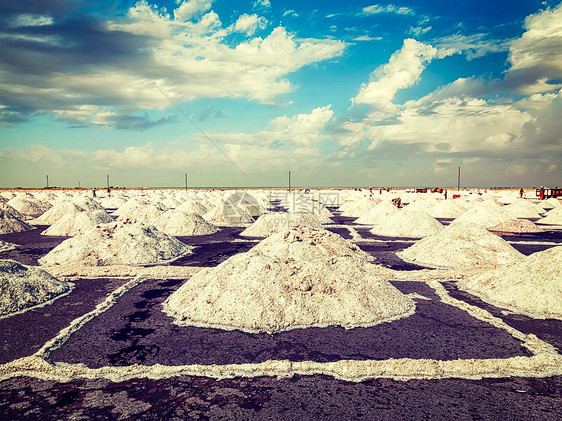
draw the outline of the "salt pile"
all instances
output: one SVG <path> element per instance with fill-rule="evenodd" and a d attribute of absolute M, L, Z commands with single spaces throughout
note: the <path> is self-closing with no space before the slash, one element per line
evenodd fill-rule
<path fill-rule="evenodd" d="M 386 220 L 391 216 L 399 212 L 399 209 L 389 201 L 384 201 L 377 205 L 368 212 L 362 216 L 355 220 L 355 223 L 368 225 L 379 224 Z"/>
<path fill-rule="evenodd" d="M 80 207 L 72 201 L 67 200 L 57 203 L 51 208 L 44 213 L 32 222 L 38 225 L 52 225 L 60 219 L 67 216 L 76 214 L 84 212 L 84 209 Z"/>
<path fill-rule="evenodd" d="M 412 202 L 407 205 L 404 209 L 405 210 L 412 211 L 416 211 L 429 213 L 428 211 L 435 206 L 438 202 L 435 198 L 425 198 L 423 199 L 419 199 Z"/>
<path fill-rule="evenodd" d="M 203 218 L 213 225 L 220 226 L 242 226 L 246 224 L 254 222 L 254 218 L 242 207 L 233 206 L 232 204 L 223 203 L 223 204 L 216 207 L 203 215 Z"/>
<path fill-rule="evenodd" d="M 0 234 L 5 234 L 19 232 L 27 231 L 33 229 L 32 226 L 24 222 L 18 218 L 0 209 Z"/>
<path fill-rule="evenodd" d="M 88 230 L 98 225 L 114 222 L 114 220 L 104 209 L 91 212 L 81 212 L 77 214 L 69 214 L 61 218 L 50 226 L 50 227 L 41 233 L 41 235 L 60 236 L 74 236 L 80 233 Z"/>
<path fill-rule="evenodd" d="M 160 231 L 170 235 L 179 236 L 189 236 L 213 234 L 219 230 L 216 226 L 211 224 L 199 215 L 191 213 L 186 213 L 179 208 L 175 208 L 167 211 L 153 221 L 153 225 Z"/>
<path fill-rule="evenodd" d="M 340 207 L 343 216 L 352 217 L 359 217 L 366 214 L 372 209 L 379 203 L 378 199 L 376 200 L 365 197 L 351 202 L 346 203 Z"/>
<path fill-rule="evenodd" d="M 104 210 L 105 208 L 98 202 L 94 199 L 88 196 L 82 195 L 72 199 L 72 201 L 85 211 L 89 211 Z"/>
<path fill-rule="evenodd" d="M 25 266 L 13 260 L 0 260 L 0 290 L 3 292 L 0 295 L 0 316 L 5 316 L 45 302 L 63 293 L 70 291 L 70 285 L 55 278 L 44 271 L 37 268 Z"/>
<path fill-rule="evenodd" d="M 34 198 L 30 195 L 22 196 L 24 195 L 18 195 L 6 203 L 30 219 L 39 216 L 48 210 L 51 206 L 50 204 Z"/>
<path fill-rule="evenodd" d="M 461 269 L 468 269 L 478 267 L 485 267 L 506 264 L 524 257 L 507 242 L 498 236 L 491 233 L 483 227 L 476 224 L 451 224 L 437 234 L 430 236 L 418 241 L 407 249 L 397 253 L 397 256 L 406 261 L 422 265 Z"/>
<path fill-rule="evenodd" d="M 463 213 L 467 211 L 467 207 L 465 206 L 459 201 L 455 199 L 445 200 L 439 201 L 431 208 L 426 212 L 436 218 L 456 218 L 463 214 Z"/>
<path fill-rule="evenodd" d="M 16 247 L 13 244 L 0 240 L 0 252 L 8 251 L 13 249 Z"/>
<path fill-rule="evenodd" d="M 503 267 L 468 278 L 459 284 L 462 288 L 492 304 L 507 308 L 517 312 L 521 312 L 536 318 L 549 318 L 562 319 L 562 246 L 558 246 L 532 254 Z"/>
<path fill-rule="evenodd" d="M 555 198 L 551 198 L 544 200 L 540 201 L 538 206 L 542 207 L 544 209 L 550 209 L 562 206 L 562 205 L 559 199 Z"/>
<path fill-rule="evenodd" d="M 537 222 L 541 224 L 558 225 L 562 225 L 562 207 L 555 207 L 546 214 L 546 216 L 538 221 Z"/>
<path fill-rule="evenodd" d="M 165 213 L 169 209 L 164 206 L 160 204 L 155 204 L 149 203 L 144 205 L 129 209 L 127 212 L 123 211 L 117 219 L 119 221 L 129 221 L 137 223 L 152 224 L 154 220 Z"/>
<path fill-rule="evenodd" d="M 107 224 L 102 224 L 64 241 L 38 261 L 43 265 L 64 265 L 68 264 L 90 266 L 125 265 L 137 265 L 160 264 L 170 261 L 190 252 L 190 248 L 178 240 L 159 231 L 154 227 L 137 224 L 118 222 Z"/>
<path fill-rule="evenodd" d="M 255 222 L 243 231 L 239 235 L 253 237 L 266 237 L 278 232 L 297 227 L 298 226 L 306 226 L 318 229 L 321 229 L 321 224 L 316 214 L 305 213 L 271 212 L 260 216 Z"/>
<path fill-rule="evenodd" d="M 502 233 L 538 233 L 545 231 L 539 227 L 532 222 L 526 219 L 511 219 L 488 229 L 491 231 Z"/>
<path fill-rule="evenodd" d="M 106 209 L 117 209 L 122 206 L 126 203 L 126 199 L 119 197 L 113 197 L 109 198 L 104 198 L 100 200 L 100 204 Z"/>
<path fill-rule="evenodd" d="M 176 208 L 188 214 L 191 213 L 201 215 L 203 215 L 211 210 L 212 210 L 213 206 L 209 203 L 201 200 L 187 200 Z"/>
<path fill-rule="evenodd" d="M 510 213 L 513 217 L 518 218 L 537 218 L 537 219 L 541 217 L 540 213 L 544 213 L 544 210 L 541 208 L 537 209 L 538 206 L 524 200 L 517 200 L 510 204 L 504 207 L 504 211 L 505 210 Z"/>
<path fill-rule="evenodd" d="M 472 223 L 481 225 L 488 228 L 511 219 L 513 219 L 513 215 L 504 210 L 499 206 L 496 207 L 477 205 L 465 212 L 454 220 L 453 223 Z"/>
<path fill-rule="evenodd" d="M 425 212 L 409 211 L 405 209 L 396 213 L 369 231 L 376 235 L 395 237 L 410 237 L 419 238 L 428 236 L 437 233 L 443 229 L 443 225 L 434 218 Z"/>
<path fill-rule="evenodd" d="M 353 244 L 328 231 L 299 227 L 272 235 L 247 252 L 233 256 L 215 268 L 204 269 L 195 275 L 167 299 L 164 305 L 165 312 L 176 319 L 177 324 L 233 330 L 237 329 L 252 333 L 267 332 L 272 333 L 294 329 L 312 327 L 341 326 L 348 329 L 360 326 L 369 326 L 412 315 L 415 308 L 413 301 L 370 270 L 366 255 Z"/>
<path fill-rule="evenodd" d="M 20 212 L 15 209 L 11 206 L 6 203 L 0 203 L 0 210 L 1 210 L 8 214 L 21 220 L 28 219 L 30 219 L 24 215 Z"/>

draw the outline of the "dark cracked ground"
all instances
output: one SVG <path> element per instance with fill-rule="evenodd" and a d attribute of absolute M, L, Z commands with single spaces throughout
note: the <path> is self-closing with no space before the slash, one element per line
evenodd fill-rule
<path fill-rule="evenodd" d="M 0 420 L 119 419 L 288 419 L 293 420 L 308 419 L 465 419 L 562 420 L 562 377 L 467 380 L 459 379 L 397 381 L 388 379 L 378 379 L 356 383 L 341 381 L 322 374 L 279 379 L 266 377 L 223 380 L 190 376 L 156 380 L 136 379 L 123 382 L 81 379 L 64 383 L 21 377 L 0 381 Z M 443 304 L 430 287 L 420 282 L 393 282 L 403 293 L 416 293 L 430 300 L 416 299 L 416 314 L 404 319 L 371 327 L 346 330 L 338 327 L 301 329 L 273 335 L 177 326 L 161 310 L 161 303 L 182 284 L 185 280 L 148 280 L 126 293 L 112 308 L 87 324 L 49 357 L 53 361 L 80 363 L 90 366 L 141 364 L 220 364 L 264 361 L 268 359 L 311 360 L 320 362 L 347 359 L 427 358 L 447 360 L 462 358 L 500 358 L 529 355 L 521 343 L 506 332 L 473 318 L 457 308 Z M 0 363 L 32 354 L 74 319 L 91 310 L 126 279 L 77 279 L 72 293 L 47 305 L 0 321 Z M 182 241 L 195 246 L 194 254 L 177 261 L 173 265 L 215 266 L 232 255 L 246 251 L 257 243 L 239 235 L 241 229 L 232 227 L 210 236 L 182 237 Z M 453 282 L 443 284 L 453 297 L 483 308 L 525 333 L 532 333 L 560 349 L 562 342 L 562 323 L 555 320 L 538 320 L 504 312 L 458 289 Z M 375 263 L 402 270 L 420 269 L 403 262 L 394 254 L 416 240 L 376 237 L 350 219 L 339 217 L 336 223 L 352 225 L 364 238 L 378 239 L 382 242 L 357 242 L 359 246 L 375 257 Z M 18 244 L 17 250 L 0 254 L 0 258 L 12 258 L 26 264 L 32 264 L 66 238 L 40 236 L 41 227 L 28 233 L 1 235 L 0 239 Z M 546 235 L 505 239 L 521 243 L 560 242 L 559 236 Z M 529 244 L 526 252 L 538 251 L 553 245 Z M 333 231 L 351 238 L 347 228 L 333 227 Z"/>

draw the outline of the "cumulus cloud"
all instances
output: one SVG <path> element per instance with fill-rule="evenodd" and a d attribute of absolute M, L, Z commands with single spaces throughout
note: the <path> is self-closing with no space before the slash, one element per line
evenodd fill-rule
<path fill-rule="evenodd" d="M 362 84 L 357 96 L 352 99 L 353 103 L 358 104 L 368 104 L 375 108 L 381 109 L 386 107 L 393 99 L 397 91 L 412 86 L 418 79 L 428 63 L 435 57 L 442 57 L 444 54 L 434 47 L 428 44 L 421 43 L 413 39 L 406 39 L 401 49 L 393 54 L 388 63 L 377 68 L 370 76 L 370 82 Z"/>
<path fill-rule="evenodd" d="M 251 15 L 243 14 L 237 20 L 234 26 L 234 31 L 246 33 L 249 36 L 253 35 L 257 29 L 265 29 L 268 20 L 263 17 L 260 17 L 255 14 Z"/>
<path fill-rule="evenodd" d="M 489 39 L 489 35 L 482 33 L 467 35 L 458 33 L 436 39 L 433 44 L 438 48 L 450 52 L 450 54 L 457 53 L 461 53 L 466 54 L 468 60 L 472 60 L 493 53 L 505 52 L 509 50 L 510 42 L 509 40 L 503 40 Z"/>
<path fill-rule="evenodd" d="M 171 15 L 142 0 L 129 9 L 126 16 L 112 21 L 104 21 L 97 18 L 72 16 L 52 21 L 51 25 L 36 25 L 29 29 L 10 28 L 11 39 L 0 37 L 3 59 L 0 66 L 3 76 L 3 88 L 0 112 L 6 124 L 22 121 L 39 112 L 46 113 L 62 120 L 87 125 L 107 111 L 122 115 L 113 122 L 129 120 L 141 110 L 162 109 L 171 105 L 167 97 L 176 102 L 188 101 L 198 98 L 245 98 L 272 104 L 277 96 L 294 91 L 294 87 L 287 79 L 288 75 L 307 65 L 336 57 L 345 50 L 345 43 L 330 39 L 299 39 L 281 27 L 274 28 L 267 36 L 247 39 L 235 45 L 225 41 L 229 30 L 223 27 L 218 15 L 210 9 L 212 1 L 193 0 L 181 2 Z M 246 15 L 237 21 L 238 29 L 245 30 L 248 35 L 265 24 L 265 20 L 255 15 Z M 18 35 L 33 36 L 42 42 L 13 39 Z M 136 127 L 152 127 L 150 123 Z"/>
<path fill-rule="evenodd" d="M 372 15 L 389 13 L 393 14 L 402 15 L 414 15 L 415 13 L 413 10 L 407 7 L 401 7 L 390 4 L 384 5 L 376 4 L 369 6 L 365 7 L 361 10 L 363 15 Z"/>

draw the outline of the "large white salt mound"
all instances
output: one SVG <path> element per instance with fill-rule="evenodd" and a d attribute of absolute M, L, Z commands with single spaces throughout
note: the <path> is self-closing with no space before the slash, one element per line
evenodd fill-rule
<path fill-rule="evenodd" d="M 534 253 L 503 267 L 474 276 L 460 282 L 460 287 L 480 297 L 489 303 L 537 318 L 549 318 L 562 319 L 562 246 L 558 246 L 543 251 Z"/>
<path fill-rule="evenodd" d="M 531 221 L 524 219 L 512 219 L 499 224 L 493 227 L 489 228 L 490 231 L 501 233 L 538 233 L 545 231 L 539 227 Z"/>
<path fill-rule="evenodd" d="M 357 223 L 360 224 L 374 225 L 372 224 L 379 224 L 383 222 L 393 215 L 399 212 L 399 209 L 389 201 L 383 201 L 377 205 L 368 212 L 354 221 Z"/>
<path fill-rule="evenodd" d="M 145 200 L 137 198 L 131 198 L 125 203 L 112 213 L 118 216 L 125 215 L 139 208 L 141 208 L 148 205 L 148 202 Z"/>
<path fill-rule="evenodd" d="M 39 216 L 51 208 L 50 204 L 34 198 L 30 198 L 29 196 L 18 195 L 6 203 L 30 219 Z"/>
<path fill-rule="evenodd" d="M 562 206 L 562 204 L 560 200 L 556 198 L 553 197 L 548 199 L 540 201 L 538 205 L 544 209 L 550 209 Z"/>
<path fill-rule="evenodd" d="M 126 203 L 126 199 L 125 199 L 121 197 L 111 197 L 109 198 L 104 198 L 100 199 L 100 204 L 106 209 L 117 209 L 124 205 Z"/>
<path fill-rule="evenodd" d="M 405 209 L 396 213 L 381 223 L 375 226 L 370 232 L 376 235 L 395 237 L 410 237 L 419 238 L 428 236 L 437 233 L 443 229 L 443 225 L 434 218 L 425 212 L 409 211 Z"/>
<path fill-rule="evenodd" d="M 537 209 L 537 205 L 535 205 L 522 199 L 523 200 L 516 200 L 512 203 L 504 207 L 503 209 L 510 213 L 513 217 L 518 218 L 539 218 L 541 217 L 540 213 L 544 213 L 544 211 L 541 207 L 540 212 Z"/>
<path fill-rule="evenodd" d="M 41 233 L 41 235 L 60 236 L 74 236 L 82 232 L 89 230 L 98 225 L 110 223 L 115 220 L 104 210 L 98 210 L 91 212 L 81 212 L 77 214 L 69 214 L 63 217 L 54 223 L 47 229 Z"/>
<path fill-rule="evenodd" d="M 203 218 L 215 226 L 242 226 L 254 222 L 254 218 L 247 212 L 245 208 L 222 203 L 224 204 L 217 206 L 210 211 L 204 214 Z"/>
<path fill-rule="evenodd" d="M 175 208 L 167 211 L 158 217 L 153 221 L 153 225 L 159 230 L 167 234 L 177 236 L 191 236 L 212 234 L 218 231 L 218 227 L 208 222 L 198 214 L 186 213 L 179 208 Z"/>
<path fill-rule="evenodd" d="M 105 209 L 97 200 L 85 195 L 80 195 L 72 199 L 73 202 L 86 211 L 106 210 Z"/>
<path fill-rule="evenodd" d="M 411 299 L 400 292 L 387 281 L 377 276 L 368 263 L 366 255 L 354 245 L 335 234 L 322 230 L 300 227 L 290 230 L 282 231 L 265 239 L 248 252 L 233 256 L 216 267 L 202 270 L 191 278 L 166 300 L 164 307 L 165 312 L 176 319 L 176 324 L 216 328 L 231 330 L 237 329 L 253 333 L 266 332 L 271 333 L 309 327 L 341 326 L 348 329 L 360 326 L 370 326 L 408 316 L 414 313 L 415 305 Z"/>
<path fill-rule="evenodd" d="M 0 234 L 5 234 L 19 232 L 27 231 L 33 229 L 33 227 L 16 217 L 15 217 L 8 213 L 0 209 Z"/>
<path fill-rule="evenodd" d="M 239 235 L 253 237 L 266 237 L 278 232 L 293 228 L 302 225 L 319 229 L 321 228 L 321 224 L 318 218 L 315 214 L 307 213 L 272 212 L 271 212 L 260 216 L 255 222 L 243 231 Z"/>
<path fill-rule="evenodd" d="M 340 207 L 343 216 L 352 217 L 359 217 L 365 215 L 379 203 L 379 199 L 375 200 L 367 197 L 363 197 L 350 203 L 344 206 Z"/>
<path fill-rule="evenodd" d="M 425 198 L 423 199 L 419 199 L 409 203 L 409 204 L 404 207 L 404 210 L 412 211 L 416 211 L 428 213 L 430 209 L 434 207 L 438 202 L 436 198 Z"/>
<path fill-rule="evenodd" d="M 45 256 L 39 260 L 40 264 L 49 266 L 74 264 L 84 266 L 128 265 L 133 266 L 138 265 L 159 264 L 173 260 L 189 252 L 190 248 L 175 238 L 159 231 L 155 227 L 129 223 L 117 222 L 103 224 L 81 233 L 61 243 Z"/>
<path fill-rule="evenodd" d="M 52 225 L 60 219 L 67 216 L 76 214 L 84 212 L 84 209 L 80 207 L 76 204 L 69 200 L 56 203 L 55 205 L 33 221 L 34 224 L 41 225 Z"/>
<path fill-rule="evenodd" d="M 203 215 L 208 212 L 213 208 L 211 204 L 207 202 L 206 206 L 204 200 L 198 200 L 189 199 L 184 202 L 176 208 L 182 211 L 189 214 L 190 213 L 201 215 Z"/>
<path fill-rule="evenodd" d="M 23 214 L 15 209 L 7 203 L 0 203 L 0 210 L 1 210 L 8 214 L 21 220 L 28 219 L 30 218 L 28 217 L 27 217 Z"/>
<path fill-rule="evenodd" d="M 562 225 L 562 207 L 555 207 L 547 213 L 545 217 L 536 222 L 542 224 L 557 225 Z"/>
<path fill-rule="evenodd" d="M 511 219 L 513 219 L 513 215 L 504 210 L 500 206 L 494 207 L 490 207 L 477 205 L 462 214 L 453 221 L 453 224 L 458 223 L 472 223 L 481 225 L 488 228 Z"/>
<path fill-rule="evenodd" d="M 14 249 L 16 245 L 0 240 L 0 252 L 8 251 Z"/>
<path fill-rule="evenodd" d="M 46 272 L 38 268 L 26 266 L 12 260 L 0 260 L 0 296 L 0 316 L 5 316 L 45 302 L 53 298 L 70 290 L 70 285 L 53 277 Z"/>
<path fill-rule="evenodd" d="M 169 209 L 164 206 L 165 205 L 149 203 L 141 207 L 141 206 L 129 209 L 128 211 L 122 211 L 119 216 L 117 220 L 122 221 L 129 221 L 137 223 L 142 223 L 152 225 L 154 220 L 165 213 Z"/>
<path fill-rule="evenodd" d="M 495 266 L 508 263 L 519 259 L 523 256 L 507 242 L 500 237 L 491 233 L 482 226 L 475 224 L 451 224 L 438 233 L 420 240 L 405 250 L 398 252 L 397 256 L 406 261 L 422 265 L 461 269 Z"/>
<path fill-rule="evenodd" d="M 462 204 L 459 200 L 455 199 L 445 200 L 439 201 L 431 208 L 427 212 L 432 216 L 436 218 L 457 218 L 463 213 L 467 211 L 467 207 Z"/>

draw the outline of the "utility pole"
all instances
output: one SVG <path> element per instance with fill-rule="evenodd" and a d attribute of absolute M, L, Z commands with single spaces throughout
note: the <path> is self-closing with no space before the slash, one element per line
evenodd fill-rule
<path fill-rule="evenodd" d="M 109 190 L 110 184 L 109 179 L 109 175 L 105 176 L 107 177 L 107 187 Z"/>
<path fill-rule="evenodd" d="M 457 190 L 460 191 L 460 184 L 461 172 L 461 168 L 459 165 L 458 170 L 458 177 Z"/>
<path fill-rule="evenodd" d="M 187 192 L 188 189 L 188 175 L 189 174 L 185 173 L 185 188 Z"/>
<path fill-rule="evenodd" d="M 288 181 L 289 193 L 291 190 L 291 172 L 289 169 L 288 176 Z"/>
<path fill-rule="evenodd" d="M 49 188 L 49 177 L 50 176 L 46 175 L 46 188 Z"/>

